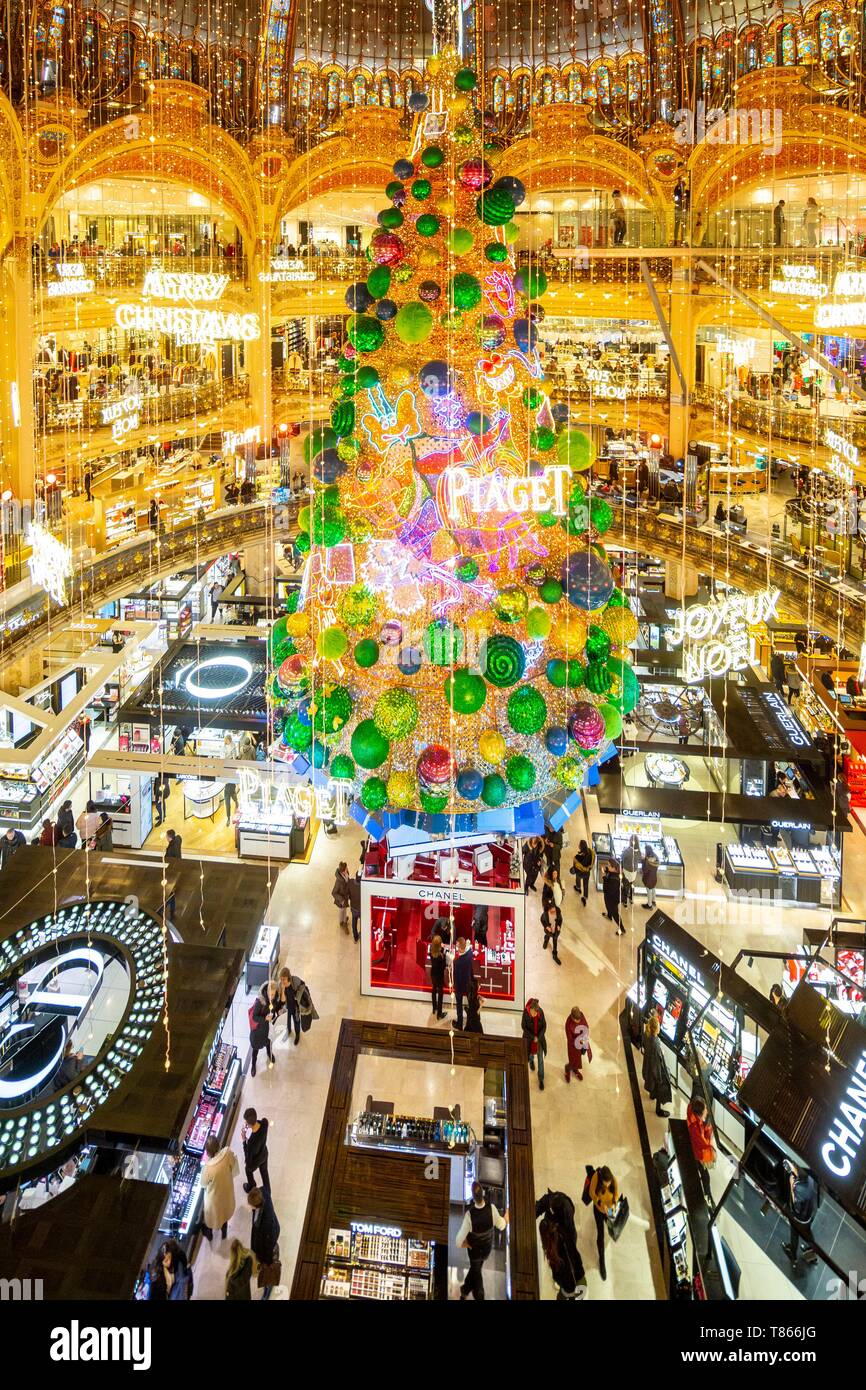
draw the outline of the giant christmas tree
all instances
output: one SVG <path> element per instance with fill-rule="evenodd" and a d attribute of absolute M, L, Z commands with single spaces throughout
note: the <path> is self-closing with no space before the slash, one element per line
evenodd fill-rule
<path fill-rule="evenodd" d="M 613 520 L 608 502 L 591 494 L 591 438 L 569 423 L 568 406 L 549 397 L 535 343 L 546 276 L 536 267 L 516 269 L 514 211 L 526 195 L 520 180 L 509 176 L 473 105 L 474 74 L 449 50 L 428 64 L 428 91 L 413 98 L 417 114 L 411 154 L 397 159 L 368 251 L 369 274 L 346 293 L 350 316 L 329 425 L 314 428 L 305 443 L 313 496 L 301 513 L 299 546 L 308 553 L 300 603 L 271 629 L 272 691 L 282 741 L 335 779 L 349 779 L 365 809 L 463 813 L 544 800 L 558 789 L 578 787 L 621 729 L 622 714 L 637 703 L 638 686 L 626 653 L 637 623 L 612 577 L 600 539 Z"/>

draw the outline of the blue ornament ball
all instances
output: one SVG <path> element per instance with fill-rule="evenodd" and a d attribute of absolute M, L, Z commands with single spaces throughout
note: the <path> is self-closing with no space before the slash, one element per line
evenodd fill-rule
<path fill-rule="evenodd" d="M 474 769 L 464 769 L 458 773 L 456 780 L 456 788 L 459 795 L 466 800 L 476 800 L 481 794 L 484 780 L 482 775 Z"/>
<path fill-rule="evenodd" d="M 560 726 L 551 726 L 547 731 L 545 735 L 545 744 L 549 752 L 556 756 L 561 756 L 565 754 L 568 746 L 568 733 L 566 729 Z"/>
<path fill-rule="evenodd" d="M 314 767 L 319 768 L 323 768 L 327 765 L 330 756 L 330 752 L 326 746 L 319 740 L 314 740 L 312 747 L 312 762 Z"/>
<path fill-rule="evenodd" d="M 560 424 L 567 422 L 569 418 L 569 408 L 567 404 L 563 402 L 559 402 L 552 406 L 551 411 L 554 420 Z"/>
<path fill-rule="evenodd" d="M 415 91 L 410 94 L 407 104 L 410 110 L 414 112 L 420 112 L 426 110 L 429 104 L 429 97 L 427 93 L 422 91 Z M 407 161 L 400 161 L 401 164 Z"/>
<path fill-rule="evenodd" d="M 537 331 L 533 323 L 526 318 L 515 319 L 513 326 L 513 333 L 516 344 L 520 351 L 527 352 L 536 345 Z"/>
<path fill-rule="evenodd" d="M 345 294 L 345 302 L 348 308 L 353 312 L 361 314 L 372 304 L 373 299 L 365 283 L 357 282 L 348 288 Z"/>
<path fill-rule="evenodd" d="M 315 461 L 314 469 L 316 480 L 327 486 L 331 485 L 347 471 L 347 465 L 339 456 L 336 449 L 328 449 L 318 455 Z"/>
<path fill-rule="evenodd" d="M 421 668 L 424 659 L 420 648 L 413 646 L 403 648 L 399 653 L 397 661 L 398 669 L 403 675 L 412 676 L 418 673 Z"/>
<path fill-rule="evenodd" d="M 381 300 L 376 304 L 375 313 L 380 320 L 387 321 L 393 319 L 396 315 L 398 311 L 398 307 L 394 301 L 386 298 Z"/>
<path fill-rule="evenodd" d="M 598 610 L 606 605 L 615 587 L 613 576 L 607 563 L 593 551 L 588 549 L 572 553 L 562 564 L 561 578 L 564 590 L 571 605 L 585 612 Z"/>
<path fill-rule="evenodd" d="M 309 727 L 312 723 L 312 717 L 310 712 L 311 696 L 306 696 L 299 701 L 297 709 L 297 717 L 300 722 Z"/>
<path fill-rule="evenodd" d="M 501 190 L 509 195 L 516 207 L 522 204 L 526 198 L 526 189 L 521 180 L 513 176 L 502 176 L 494 182 L 491 189 Z"/>
<path fill-rule="evenodd" d="M 444 397 L 452 388 L 452 377 L 448 364 L 442 360 L 430 360 L 422 366 L 419 372 L 419 384 L 424 395 L 432 399 Z"/>
<path fill-rule="evenodd" d="M 411 178 L 414 173 L 414 167 L 411 161 L 404 159 L 398 159 L 392 167 L 392 172 L 396 178 L 403 180 Z"/>

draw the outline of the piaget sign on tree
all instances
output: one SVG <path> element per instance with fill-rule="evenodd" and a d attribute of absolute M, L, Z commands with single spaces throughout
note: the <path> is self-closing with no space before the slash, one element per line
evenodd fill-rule
<path fill-rule="evenodd" d="M 775 616 L 780 593 L 779 589 L 769 588 L 752 595 L 733 592 L 708 603 L 676 611 L 669 646 L 683 646 L 683 677 L 687 683 L 695 683 L 709 676 L 722 676 L 733 670 L 743 670 L 755 660 L 754 643 L 751 629 Z"/>

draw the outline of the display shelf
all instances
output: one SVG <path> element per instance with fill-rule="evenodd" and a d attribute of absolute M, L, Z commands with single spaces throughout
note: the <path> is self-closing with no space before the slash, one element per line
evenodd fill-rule
<path fill-rule="evenodd" d="M 321 1284 L 321 1298 L 349 1298 L 380 1301 L 429 1301 L 433 1296 L 431 1279 L 436 1244 L 407 1237 L 397 1229 L 372 1223 L 352 1223 L 352 1229 L 333 1228 L 328 1232 L 327 1257 Z"/>

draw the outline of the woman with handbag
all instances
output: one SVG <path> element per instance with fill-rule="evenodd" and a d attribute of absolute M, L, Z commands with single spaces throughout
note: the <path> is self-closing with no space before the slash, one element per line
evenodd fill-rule
<path fill-rule="evenodd" d="M 251 1251 L 245 1247 L 239 1239 L 234 1238 L 231 1243 L 229 1260 L 225 1280 L 225 1300 L 230 1301 L 251 1301 L 251 1282 L 255 1269 L 255 1258 Z"/>
<path fill-rule="evenodd" d="M 655 1114 L 662 1118 L 668 1118 L 670 1113 L 662 1107 L 672 1102 L 672 1092 L 670 1080 L 659 1038 L 660 1024 L 657 1012 L 654 1007 L 648 1016 L 644 1031 L 644 1053 L 642 1067 L 643 1085 L 650 1099 L 655 1102 Z"/>
<path fill-rule="evenodd" d="M 252 1211 L 252 1221 L 250 1241 L 250 1248 L 258 1263 L 258 1287 L 264 1289 L 263 1299 L 269 1298 L 271 1288 L 280 1282 L 281 1272 L 278 1243 L 280 1227 L 269 1192 L 262 1188 L 256 1188 L 248 1194 L 248 1203 Z"/>
<path fill-rule="evenodd" d="M 708 1118 L 706 1104 L 700 1096 L 693 1096 L 687 1109 L 687 1125 L 693 1153 L 698 1169 L 703 1189 L 708 1202 L 712 1204 L 712 1196 L 709 1171 L 716 1162 L 713 1127 Z"/>
<path fill-rule="evenodd" d="M 609 1229 L 610 1222 L 616 1214 L 620 1198 L 618 1185 L 610 1169 L 604 1166 L 593 1170 L 588 1170 L 584 1196 L 592 1205 L 596 1227 L 597 1247 L 600 1273 L 602 1280 L 606 1280 L 605 1249 L 605 1236 Z"/>
<path fill-rule="evenodd" d="M 535 1214 L 542 1217 L 539 1229 L 542 1246 L 557 1289 L 557 1301 L 575 1301 L 585 1298 L 587 1283 L 582 1259 L 577 1244 L 574 1216 L 575 1210 L 573 1201 L 565 1192 L 547 1190 L 547 1194 L 536 1201 Z"/>
<path fill-rule="evenodd" d="M 208 1241 L 212 1241 L 215 1229 L 219 1228 L 223 1239 L 227 1238 L 227 1227 L 236 1207 L 234 1182 L 240 1170 L 236 1154 L 228 1147 L 221 1148 L 216 1138 L 211 1134 L 205 1144 L 206 1160 L 202 1168 L 201 1181 L 203 1196 L 202 1232 Z"/>
<path fill-rule="evenodd" d="M 581 896 L 582 905 L 586 906 L 590 877 L 595 859 L 595 853 L 586 840 L 582 839 L 573 860 L 572 868 L 568 871 L 575 877 L 574 891 Z"/>
<path fill-rule="evenodd" d="M 548 945 L 552 945 L 552 958 L 560 966 L 561 964 L 558 954 L 558 942 L 562 924 L 561 906 L 563 898 L 563 892 L 557 869 L 551 869 L 550 874 L 544 878 L 542 892 L 542 912 L 541 921 L 544 933 L 543 949 L 547 949 Z"/>
<path fill-rule="evenodd" d="M 588 1062 L 592 1062 L 592 1050 L 590 1044 L 588 1023 L 582 1011 L 578 1006 L 573 1006 L 565 1023 L 568 1059 L 565 1068 L 565 1080 L 570 1083 L 573 1071 L 579 1080 L 583 1079 L 582 1070 L 583 1058 L 586 1057 Z"/>

